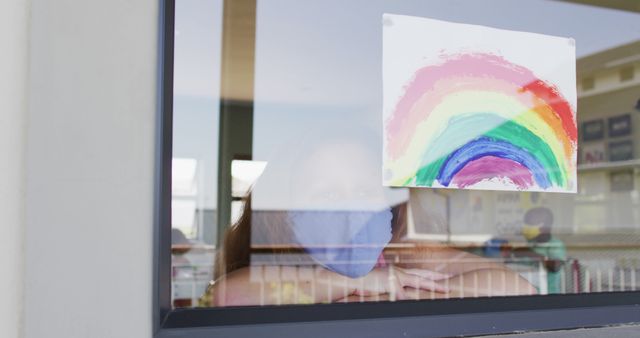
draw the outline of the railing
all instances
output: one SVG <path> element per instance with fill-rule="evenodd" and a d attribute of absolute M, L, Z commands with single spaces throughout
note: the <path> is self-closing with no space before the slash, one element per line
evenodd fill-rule
<path fill-rule="evenodd" d="M 525 258 L 511 258 L 509 259 L 491 259 L 495 263 L 504 266 L 521 277 L 511 281 L 517 285 L 507 285 L 505 277 L 499 273 L 485 274 L 480 273 L 459 275 L 454 278 L 442 280 L 446 288 L 461 290 L 454 297 L 458 298 L 471 297 L 496 296 L 506 295 L 501 288 L 511 287 L 520 290 L 518 283 L 529 283 L 536 288 L 538 294 L 559 293 L 563 294 L 574 293 L 625 291 L 637 290 L 640 279 L 640 268 L 632 266 L 620 267 L 612 260 L 598 260 L 580 261 L 572 258 L 565 262 L 559 271 L 559 290 L 551 293 L 548 287 L 549 272 L 545 268 L 543 262 Z M 275 297 L 275 304 L 296 303 L 311 303 L 316 297 L 317 274 L 313 273 L 312 263 L 278 261 L 277 265 L 271 262 L 257 260 L 250 268 L 250 282 L 261 291 L 259 305 L 272 304 Z M 184 261 L 173 263 L 172 290 L 172 299 L 175 307 L 193 307 L 210 305 L 202 297 L 212 277 L 213 263 L 194 264 Z M 374 295 L 370 297 L 349 295 L 349 291 L 345 285 L 343 290 L 345 297 L 339 300 L 343 302 L 364 301 L 393 301 L 398 299 L 393 293 Z M 387 264 L 391 265 L 429 263 L 437 263 L 443 267 L 453 261 L 403 260 L 397 255 L 389 258 Z M 411 299 L 429 299 L 442 298 L 444 295 L 433 292 L 412 290 L 409 294 Z M 299 292 L 301 283 L 307 283 L 311 286 L 307 293 Z M 465 260 L 463 264 L 475 264 L 474 260 Z M 335 291 L 330 289 L 341 286 L 329 285 L 329 294 Z M 392 273 L 393 269 L 388 269 L 388 274 Z M 458 259 L 454 264 L 461 264 Z M 270 302 L 265 301 L 270 297 Z"/>

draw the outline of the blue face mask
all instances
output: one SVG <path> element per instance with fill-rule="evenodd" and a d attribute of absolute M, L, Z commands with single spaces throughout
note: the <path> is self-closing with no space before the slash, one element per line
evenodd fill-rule
<path fill-rule="evenodd" d="M 315 262 L 334 272 L 353 278 L 364 276 L 371 271 L 376 264 L 384 247 L 391 239 L 391 223 L 392 215 L 391 210 L 388 208 L 382 211 L 371 212 L 367 211 L 289 211 L 288 216 L 295 238 L 305 249 Z"/>

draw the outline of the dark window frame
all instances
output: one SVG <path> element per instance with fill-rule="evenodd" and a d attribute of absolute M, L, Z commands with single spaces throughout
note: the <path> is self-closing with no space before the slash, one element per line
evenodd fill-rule
<path fill-rule="evenodd" d="M 170 296 L 171 284 L 171 223 L 171 175 L 173 96 L 173 67 L 175 0 L 160 0 L 158 107 L 156 133 L 155 211 L 153 249 L 152 321 L 154 337 L 278 337 L 303 335 L 308 338 L 333 336 L 366 337 L 418 336 L 423 337 L 493 334 L 521 331 L 532 331 L 606 326 L 640 321 L 640 291 L 585 294 L 454 299 L 446 300 L 335 304 L 236 307 L 196 309 L 172 309 Z"/>

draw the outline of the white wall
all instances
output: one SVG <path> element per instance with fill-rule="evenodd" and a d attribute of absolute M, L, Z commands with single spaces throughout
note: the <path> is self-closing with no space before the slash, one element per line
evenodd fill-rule
<path fill-rule="evenodd" d="M 24 187 L 25 183 L 24 166 L 25 133 L 26 127 L 28 62 L 29 0 L 0 1 L 0 151 L 0 265 L 1 269 L 0 278 L 0 337 L 17 337 L 21 331 L 22 307 L 23 264 L 24 254 L 23 240 L 24 232 Z"/>
<path fill-rule="evenodd" d="M 25 338 L 151 337 L 152 206 L 154 163 L 154 132 L 155 128 L 158 18 L 158 0 L 111 1 L 99 0 L 32 0 L 30 101 L 27 153 Z"/>

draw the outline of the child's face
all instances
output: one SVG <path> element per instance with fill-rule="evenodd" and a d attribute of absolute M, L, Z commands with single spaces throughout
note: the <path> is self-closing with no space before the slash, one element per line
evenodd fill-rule
<path fill-rule="evenodd" d="M 300 169 L 296 174 L 292 191 L 295 209 L 318 210 L 373 210 L 388 206 L 386 205 L 379 164 L 374 161 L 370 153 L 364 147 L 354 144 L 336 144 L 323 145 L 315 150 L 306 158 L 302 160 Z"/>
<path fill-rule="evenodd" d="M 302 245 L 316 262 L 332 271 L 354 278 L 364 276 L 373 269 L 385 245 L 391 240 L 392 234 L 391 228 L 392 214 L 390 208 L 387 204 L 382 183 L 379 164 L 375 161 L 366 147 L 350 143 L 327 143 L 313 150 L 309 155 L 302 159 L 293 179 L 292 198 L 293 205 L 288 214 L 288 220 L 298 244 Z"/>

